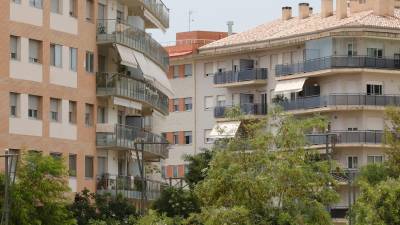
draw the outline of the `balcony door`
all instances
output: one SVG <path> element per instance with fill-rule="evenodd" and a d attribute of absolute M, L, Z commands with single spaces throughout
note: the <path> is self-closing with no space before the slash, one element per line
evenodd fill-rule
<path fill-rule="evenodd" d="M 254 69 L 255 64 L 254 60 L 248 59 L 240 59 L 240 70 L 243 71 L 250 70 Z"/>
<path fill-rule="evenodd" d="M 133 127 L 139 128 L 143 128 L 143 118 L 139 116 L 127 116 L 126 119 L 126 125 Z"/>
<path fill-rule="evenodd" d="M 267 113 L 267 104 L 268 100 L 267 97 L 267 93 L 265 92 L 266 93 L 261 93 L 260 95 L 261 103 L 260 108 L 261 106 L 260 113 L 263 115 Z"/>
<path fill-rule="evenodd" d="M 243 105 L 253 104 L 254 102 L 254 94 L 240 94 L 240 104 Z"/>

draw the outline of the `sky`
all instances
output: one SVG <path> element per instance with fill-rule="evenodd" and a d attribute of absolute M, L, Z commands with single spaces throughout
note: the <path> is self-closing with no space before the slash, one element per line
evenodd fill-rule
<path fill-rule="evenodd" d="M 166 33 L 159 30 L 148 30 L 159 43 L 166 44 L 175 41 L 175 34 L 178 32 L 184 32 L 189 30 L 189 11 L 193 11 L 192 15 L 191 30 L 227 31 L 227 21 L 234 21 L 233 31 L 237 33 L 244 31 L 264 23 L 281 17 L 281 8 L 284 6 L 291 6 L 295 17 L 298 13 L 298 4 L 302 2 L 308 2 L 314 8 L 314 12 L 319 12 L 321 0 L 233 0 L 162 0 L 170 10 L 170 27 Z"/>

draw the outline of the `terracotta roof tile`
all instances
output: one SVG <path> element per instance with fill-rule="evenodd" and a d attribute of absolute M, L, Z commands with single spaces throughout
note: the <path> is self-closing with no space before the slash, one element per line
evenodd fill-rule
<path fill-rule="evenodd" d="M 320 14 L 314 14 L 308 18 L 304 19 L 295 18 L 285 21 L 281 19 L 266 23 L 244 32 L 236 34 L 201 47 L 200 50 L 212 48 L 220 48 L 244 44 L 255 42 L 259 42 L 295 36 L 300 36 L 309 33 L 343 27 L 360 26 L 375 27 L 400 29 L 400 10 L 396 9 L 394 17 L 383 17 L 374 15 L 373 11 L 366 11 L 355 13 L 344 19 L 339 20 L 335 15 L 325 18 L 321 18 Z"/>

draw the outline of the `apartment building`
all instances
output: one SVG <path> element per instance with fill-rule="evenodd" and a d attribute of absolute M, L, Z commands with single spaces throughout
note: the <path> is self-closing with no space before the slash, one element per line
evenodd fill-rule
<path fill-rule="evenodd" d="M 196 31 L 176 33 L 176 41 L 173 43 L 169 43 L 166 47 L 170 57 L 170 65 L 168 73 L 168 78 L 171 84 L 174 94 L 170 100 L 168 109 L 169 113 L 168 117 L 162 119 L 154 122 L 154 129 L 163 134 L 166 139 L 171 144 L 168 158 L 164 161 L 162 171 L 164 177 L 174 183 L 184 176 L 187 169 L 184 159 L 184 155 L 193 155 L 197 153 L 199 148 L 197 148 L 195 128 L 196 124 L 195 119 L 197 111 L 195 110 L 195 93 L 194 58 L 197 54 L 198 48 L 227 36 L 227 32 Z"/>
<path fill-rule="evenodd" d="M 249 119 L 265 116 L 270 108 L 280 106 L 285 111 L 300 117 L 313 116 L 316 112 L 329 118 L 329 136 L 324 132 L 317 131 L 307 135 L 312 148 L 319 149 L 323 155 L 330 156 L 347 175 L 337 177 L 341 184 L 338 188 L 341 198 L 340 202 L 332 206 L 331 212 L 334 218 L 344 218 L 345 214 L 357 195 L 357 187 L 348 187 L 348 181 L 360 167 L 370 163 L 378 163 L 385 160 L 382 138 L 385 123 L 383 113 L 386 106 L 400 106 L 400 43 L 399 39 L 400 17 L 397 0 L 366 0 L 360 1 L 334 0 L 321 0 L 321 13 L 315 13 L 308 3 L 300 3 L 296 18 L 291 7 L 282 7 L 282 17 L 244 32 L 232 35 L 199 48 L 198 53 L 191 58 L 194 80 L 194 91 L 188 86 L 194 96 L 192 100 L 195 113 L 194 135 L 195 151 L 199 151 L 203 147 L 209 147 L 215 138 L 234 137 L 240 124 L 236 121 L 230 121 L 225 118 L 225 111 L 233 106 L 238 106 Z M 181 102 L 177 101 L 170 107 L 179 111 Z M 226 128 L 224 133 L 217 132 L 218 127 Z M 168 134 L 173 141 L 180 136 Z M 328 153 L 326 149 L 326 141 L 328 141 Z M 176 158 L 167 160 L 172 163 Z M 181 89 L 186 89 L 184 85 L 180 85 Z"/>
<path fill-rule="evenodd" d="M 169 26 L 169 9 L 159 0 L 136 0 L 132 1 L 112 0 L 49 0 L 13 0 L 4 2 L 0 10 L 0 25 L 3 31 L 1 35 L 0 72 L 0 92 L 2 108 L 0 112 L 0 148 L 18 152 L 27 151 L 36 151 L 64 159 L 70 170 L 69 185 L 74 192 L 87 188 L 91 191 L 121 193 L 129 198 L 139 200 L 150 200 L 156 197 L 161 187 L 160 176 L 151 172 L 153 167 L 160 167 L 160 160 L 168 156 L 168 144 L 161 136 L 152 132 L 153 117 L 164 117 L 168 115 L 168 97 L 173 95 L 167 76 L 169 65 L 168 54 L 161 45 L 146 32 L 147 28 L 166 30 Z"/>

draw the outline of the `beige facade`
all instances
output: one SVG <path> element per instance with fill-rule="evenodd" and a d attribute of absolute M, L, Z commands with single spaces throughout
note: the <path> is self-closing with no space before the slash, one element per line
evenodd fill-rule
<path fill-rule="evenodd" d="M 101 192 L 112 190 L 120 177 L 127 184 L 133 185 L 135 175 L 140 175 L 136 163 L 146 161 L 157 162 L 154 166 L 160 167 L 160 158 L 165 158 L 168 154 L 167 143 L 159 136 L 151 132 L 153 114 L 162 117 L 168 116 L 168 97 L 170 89 L 167 77 L 168 56 L 162 47 L 146 33 L 145 29 L 152 28 L 167 29 L 169 25 L 169 9 L 160 1 L 131 1 L 127 3 L 111 0 L 55 0 L 51 1 L 35 0 L 15 0 L 5 2 L 0 9 L 0 25 L 2 29 L 0 50 L 0 93 L 2 106 L 0 112 L 0 148 L 21 152 L 32 150 L 63 157 L 70 170 L 69 182 L 72 192 L 80 191 L 85 188 Z M 147 199 L 154 199 L 158 193 L 162 184 L 158 182 L 148 182 Z M 145 148 L 140 150 L 138 160 L 134 153 L 139 142 L 146 142 Z M 125 196 L 137 200 L 142 198 L 140 191 Z M 149 46 L 139 46 L 134 43 L 145 40 Z M 150 174 L 144 178 L 159 179 L 159 176 Z M 129 42 L 121 41 L 121 37 L 128 38 Z M 109 179 L 104 186 L 102 178 Z M 126 52 L 121 52 L 118 48 L 123 48 Z M 125 187 L 119 191 L 129 190 Z"/>

